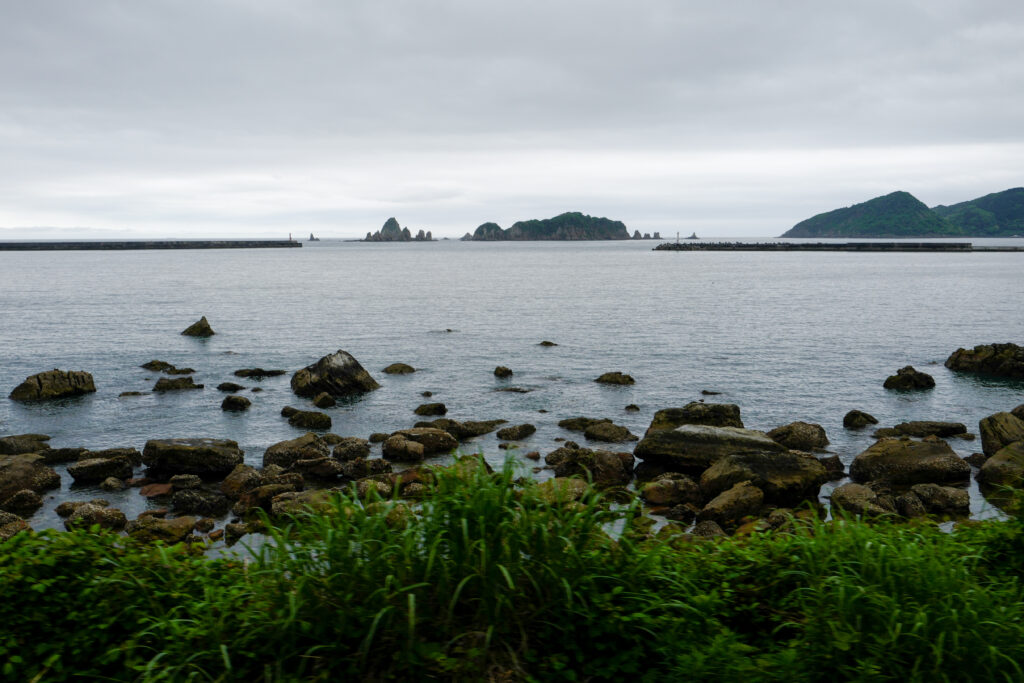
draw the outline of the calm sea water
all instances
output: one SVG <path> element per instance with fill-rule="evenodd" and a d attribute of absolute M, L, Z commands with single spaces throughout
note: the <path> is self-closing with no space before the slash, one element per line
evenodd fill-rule
<path fill-rule="evenodd" d="M 702 389 L 722 392 L 705 400 L 738 403 L 746 426 L 766 430 L 797 419 L 821 423 L 845 463 L 873 442 L 869 433 L 843 431 L 842 416 L 853 407 L 873 413 L 884 426 L 911 419 L 960 420 L 976 433 L 979 418 L 1024 403 L 1024 385 L 952 374 L 941 363 L 958 346 L 1024 340 L 1024 253 L 920 254 L 653 252 L 651 242 L 367 244 L 325 241 L 295 249 L 185 251 L 0 253 L 0 387 L 5 395 L 30 374 L 54 368 L 90 371 L 99 390 L 94 395 L 55 403 L 21 404 L 0 398 L 0 435 L 33 432 L 51 434 L 53 446 L 142 447 L 148 438 L 213 437 L 238 440 L 250 463 L 259 465 L 266 446 L 302 434 L 278 414 L 284 405 L 309 406 L 289 391 L 289 376 L 239 383 L 262 387 L 247 414 L 222 413 L 217 385 L 245 366 L 296 370 L 339 348 L 350 352 L 381 382 L 382 389 L 329 410 L 337 434 L 361 437 L 412 426 L 420 402 L 443 401 L 454 419 L 504 419 L 538 426 L 522 450 L 551 451 L 557 437 L 584 440 L 557 427 L 558 420 L 573 416 L 609 417 L 640 435 L 656 410 L 700 399 Z M 138 367 L 152 358 L 194 368 L 204 391 L 118 398 L 123 391 L 149 391 L 158 376 Z M 132 515 L 147 505 L 135 491 L 112 495 L 90 487 L 73 490 L 64 472 L 64 491 L 51 493 L 32 525 L 60 526 L 52 510 L 59 500 L 103 496 Z M 903 395 L 881 389 L 884 378 L 907 363 L 935 375 L 933 391 Z M 505 456 L 492 433 L 466 445 L 498 465 Z M 182 336 L 179 332 L 204 314 L 218 334 L 203 341 Z M 614 369 L 636 377 L 633 387 L 605 387 L 591 380 Z M 391 377 L 379 371 L 396 360 L 419 368 L 412 376 Z M 497 380 L 491 372 L 499 363 L 515 371 L 512 380 Z M 963 456 L 980 449 L 980 442 L 950 442 Z M 973 513 L 993 514 L 973 488 Z M 527 393 L 498 392 L 508 385 L 528 389 Z M 638 414 L 623 411 L 631 402 L 641 406 Z"/>

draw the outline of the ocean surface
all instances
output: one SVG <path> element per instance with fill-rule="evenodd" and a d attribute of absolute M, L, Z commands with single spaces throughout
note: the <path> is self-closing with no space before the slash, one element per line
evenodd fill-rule
<path fill-rule="evenodd" d="M 697 400 L 737 403 L 746 427 L 766 430 L 796 420 L 820 423 L 846 465 L 873 442 L 870 431 L 843 430 L 842 416 L 853 407 L 875 414 L 883 427 L 914 418 L 965 422 L 973 434 L 981 417 L 1024 403 L 1024 384 L 950 373 L 941 363 L 957 348 L 996 342 L 1024 343 L 1024 253 L 874 253 L 652 252 L 653 242 L 419 243 L 375 244 L 326 240 L 294 249 L 107 252 L 0 252 L 0 435 L 34 432 L 51 434 L 53 447 L 142 447 L 150 438 L 205 437 L 236 439 L 248 462 L 259 466 L 266 446 L 303 434 L 279 415 L 282 406 L 312 407 L 289 390 L 290 373 L 340 348 L 352 353 L 383 388 L 328 410 L 337 435 L 362 437 L 413 426 L 420 402 L 444 401 L 453 419 L 502 419 L 538 427 L 517 452 L 553 450 L 559 437 L 585 442 L 581 435 L 558 428 L 557 421 L 572 416 L 608 417 L 641 436 L 655 411 Z M 5 396 L 28 375 L 54 368 L 92 372 L 98 393 L 59 402 L 19 404 Z M 52 510 L 60 500 L 103 497 L 132 517 L 149 505 L 134 488 L 118 494 L 71 486 L 71 478 L 59 467 L 65 484 L 29 522 L 35 527 L 63 526 Z M 138 367 L 153 358 L 193 368 L 205 391 L 148 394 L 159 375 Z M 883 379 L 908 363 L 935 376 L 936 389 L 901 394 L 882 389 Z M 216 385 L 226 380 L 261 389 L 247 413 L 222 413 Z M 464 452 L 481 452 L 496 466 L 507 456 L 492 433 L 466 444 Z M 257 381 L 237 379 L 234 369 L 256 367 L 287 369 L 289 375 Z M 208 339 L 185 338 L 178 333 L 204 314 L 218 334 Z M 618 370 L 634 376 L 635 386 L 610 388 L 593 382 L 600 373 Z M 996 514 L 972 484 L 972 513 L 979 518 Z M 386 376 L 380 369 L 399 360 L 418 368 L 412 376 Z M 962 456 L 980 450 L 980 441 L 949 441 Z M 501 381 L 492 374 L 496 365 L 511 367 L 515 376 Z M 971 240 L 978 245 L 1020 244 L 1020 240 Z M 147 391 L 143 396 L 118 398 L 125 391 Z M 512 386 L 527 393 L 497 391 Z"/>

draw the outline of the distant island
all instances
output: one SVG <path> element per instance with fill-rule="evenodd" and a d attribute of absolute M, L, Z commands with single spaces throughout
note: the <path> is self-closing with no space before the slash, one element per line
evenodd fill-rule
<path fill-rule="evenodd" d="M 517 222 L 507 229 L 502 229 L 498 224 L 491 222 L 480 225 L 472 234 L 468 233 L 461 238 L 464 241 L 517 241 L 540 240 L 629 240 L 630 236 L 624 223 L 601 217 L 594 217 L 577 212 L 569 212 L 547 219 L 537 219 Z"/>
<path fill-rule="evenodd" d="M 908 192 L 899 191 L 858 204 L 816 215 L 799 223 L 781 237 L 804 238 L 832 237 L 863 238 L 981 237 L 1007 237 L 1024 235 L 1024 188 L 1013 188 L 1008 190 L 950 206 L 938 206 L 931 209 Z"/>
<path fill-rule="evenodd" d="M 434 241 L 430 231 L 425 232 L 421 229 L 414 237 L 408 228 L 401 228 L 396 218 L 390 217 L 384 224 L 381 229 L 373 233 L 368 232 L 363 241 L 368 242 L 398 242 L 421 241 Z"/>

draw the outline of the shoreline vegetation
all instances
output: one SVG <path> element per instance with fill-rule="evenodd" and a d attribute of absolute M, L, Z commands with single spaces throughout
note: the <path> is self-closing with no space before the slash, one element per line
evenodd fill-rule
<path fill-rule="evenodd" d="M 189 544 L 151 546 L 96 529 L 18 535 L 0 547 L 0 665 L 6 680 L 223 681 L 432 680 L 514 681 L 631 679 L 648 681 L 1021 680 L 1024 657 L 1024 520 L 1019 511 L 1007 521 L 964 523 L 948 534 L 926 519 L 908 525 L 841 517 L 825 523 L 814 514 L 790 514 L 775 530 L 731 537 L 695 537 L 670 524 L 654 532 L 636 503 L 621 505 L 587 485 L 563 489 L 520 479 L 510 462 L 495 474 L 476 456 L 465 456 L 456 467 L 438 470 L 416 506 L 352 487 L 273 521 L 264 515 L 268 540 L 245 557 L 202 558 Z"/>

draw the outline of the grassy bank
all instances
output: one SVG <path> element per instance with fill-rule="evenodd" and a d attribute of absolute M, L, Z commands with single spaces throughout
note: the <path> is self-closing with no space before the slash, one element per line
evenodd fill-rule
<path fill-rule="evenodd" d="M 697 541 L 682 536 L 649 538 L 632 521 L 636 508 L 607 506 L 593 493 L 579 505 L 546 505 L 535 486 L 517 487 L 512 469 L 496 474 L 444 475 L 415 515 L 396 501 L 365 506 L 340 496 L 330 514 L 294 519 L 250 560 L 198 558 L 184 549 L 138 547 L 115 535 L 82 533 L 21 534 L 0 547 L 0 671 L 4 680 L 57 681 L 81 676 L 117 680 L 566 680 L 894 680 L 1022 680 L 1024 655 L 1024 521 L 971 524 L 949 535 L 929 525 L 815 523 L 743 538 Z M 615 542 L 603 530 L 624 523 L 626 532 Z"/>

